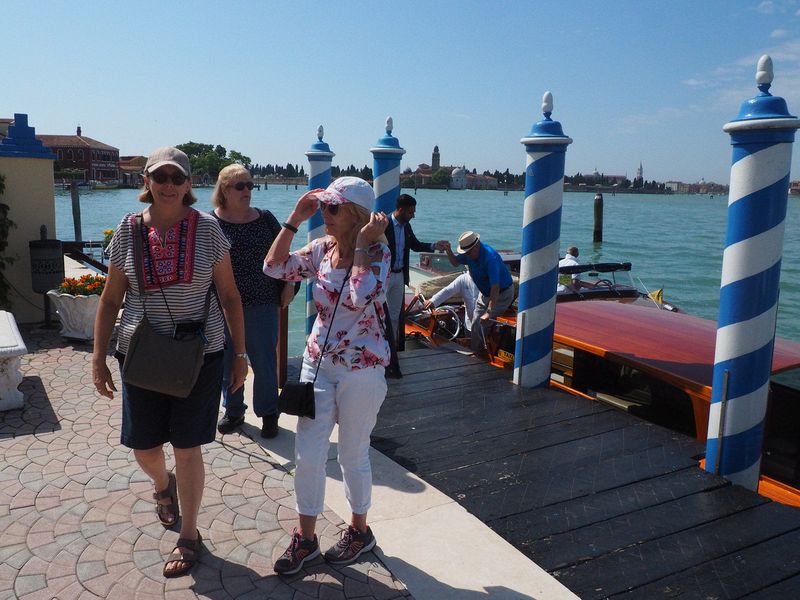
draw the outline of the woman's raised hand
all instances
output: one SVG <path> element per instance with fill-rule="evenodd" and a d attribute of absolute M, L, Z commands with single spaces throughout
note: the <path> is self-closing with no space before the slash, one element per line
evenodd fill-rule
<path fill-rule="evenodd" d="M 316 194 L 325 190 L 319 189 L 314 189 L 305 193 L 299 198 L 293 211 L 293 216 L 303 222 L 307 220 L 316 213 L 319 207 L 319 202 Z"/>
<path fill-rule="evenodd" d="M 368 223 L 361 228 L 359 236 L 361 237 L 369 243 L 373 243 L 379 237 L 384 234 L 388 223 L 388 217 L 382 212 L 372 212 Z"/>

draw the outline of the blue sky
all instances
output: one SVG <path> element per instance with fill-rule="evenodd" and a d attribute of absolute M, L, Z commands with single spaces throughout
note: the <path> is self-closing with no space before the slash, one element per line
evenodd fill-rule
<path fill-rule="evenodd" d="M 520 140 L 541 117 L 541 97 L 548 89 L 554 96 L 554 116 L 574 141 L 567 151 L 566 171 L 632 175 L 641 160 L 646 179 L 728 182 L 731 150 L 722 126 L 737 115 L 740 103 L 756 93 L 754 78 L 759 55 L 771 54 L 776 72 L 772 92 L 787 99 L 791 114 L 800 114 L 800 0 L 706 1 L 523 1 L 328 2 L 151 2 L 3 0 L 1 117 L 26 112 L 37 133 L 69 134 L 80 124 L 84 134 L 119 148 L 122 154 L 146 154 L 157 146 L 193 141 L 217 144 L 240 151 L 259 163 L 307 164 L 304 155 L 321 123 L 338 165 L 372 165 L 371 147 L 382 134 L 386 117 L 393 116 L 394 132 L 407 152 L 402 167 L 429 162 L 433 145 L 439 145 L 443 164 L 464 164 L 469 168 L 523 172 L 526 158 Z M 791 178 L 800 179 L 800 151 L 795 148 Z"/>

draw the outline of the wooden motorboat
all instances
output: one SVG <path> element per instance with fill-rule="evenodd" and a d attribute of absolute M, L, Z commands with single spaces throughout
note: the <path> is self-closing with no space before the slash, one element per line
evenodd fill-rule
<path fill-rule="evenodd" d="M 717 327 L 715 322 L 686 314 L 651 310 L 641 306 L 605 302 L 559 303 L 556 308 L 552 378 L 553 385 L 569 392 L 607 403 L 645 419 L 705 441 L 707 433 Z M 800 506 L 800 350 L 800 344 L 780 338 L 775 338 L 769 399 L 762 453 L 760 493 L 780 502 Z"/>
<path fill-rule="evenodd" d="M 594 401 L 604 402 L 642 418 L 703 441 L 707 434 L 717 326 L 713 321 L 670 310 L 653 310 L 653 303 L 633 294 L 616 297 L 608 295 L 588 301 L 558 300 L 556 307 L 551 386 Z M 769 400 L 762 457 L 759 493 L 780 502 L 800 507 L 800 343 L 776 337 L 774 348 Z M 406 330 L 433 345 L 459 343 L 462 350 L 470 345 L 463 329 L 456 321 L 463 318 L 463 307 L 445 306 L 420 318 L 408 317 Z M 510 311 L 495 321 L 486 339 L 489 363 L 499 367 L 513 369 L 516 343 L 516 314 Z"/>

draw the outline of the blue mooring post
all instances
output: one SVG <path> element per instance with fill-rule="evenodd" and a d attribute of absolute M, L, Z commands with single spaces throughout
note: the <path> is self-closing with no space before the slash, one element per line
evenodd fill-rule
<path fill-rule="evenodd" d="M 739 116 L 724 126 L 724 131 L 730 134 L 733 148 L 726 239 L 722 268 L 719 316 L 716 343 L 707 441 L 705 469 L 752 490 L 758 487 L 763 435 L 773 351 L 792 146 L 800 120 L 789 114 L 785 100 L 768 93 L 773 77 L 772 60 L 766 55 L 759 58 L 756 79 L 760 93 L 742 104 Z"/>
<path fill-rule="evenodd" d="M 376 195 L 375 206 L 375 211 L 382 212 L 388 215 L 394 211 L 397 199 L 400 194 L 400 162 L 405 151 L 399 144 L 398 139 L 392 136 L 393 122 L 391 117 L 387 117 L 386 122 L 385 135 L 378 140 L 375 146 L 369 149 L 374 158 L 373 175 L 373 187 Z"/>
<path fill-rule="evenodd" d="M 564 135 L 561 124 L 550 118 L 553 108 L 552 93 L 546 92 L 543 97 L 542 108 L 544 119 L 534 124 L 529 135 L 520 140 L 527 152 L 525 197 L 523 216 L 521 261 L 514 373 L 514 383 L 526 387 L 545 387 L 549 385 L 558 275 L 559 248 L 566 148 L 573 140 Z"/>
<path fill-rule="evenodd" d="M 309 162 L 310 172 L 308 183 L 309 190 L 327 187 L 331 181 L 331 167 L 332 159 L 335 155 L 327 143 L 323 141 L 324 130 L 321 124 L 317 131 L 317 141 L 313 143 L 305 154 Z M 312 297 L 312 280 L 308 279 L 306 283 L 306 311 L 305 334 L 309 335 L 317 314 Z M 325 235 L 323 218 L 319 210 L 308 220 L 308 242 Z"/>

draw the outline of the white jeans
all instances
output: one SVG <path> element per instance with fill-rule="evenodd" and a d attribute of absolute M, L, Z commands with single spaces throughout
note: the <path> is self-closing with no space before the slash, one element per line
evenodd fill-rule
<path fill-rule="evenodd" d="M 367 512 L 371 504 L 372 473 L 369 457 L 370 435 L 377 419 L 377 415 L 387 391 L 384 368 L 380 366 L 351 371 L 341 367 L 322 365 L 314 386 L 316 410 L 315 419 L 299 418 L 295 441 L 295 477 L 296 509 L 300 515 L 315 516 L 324 511 L 326 467 L 331 433 L 335 422 L 339 425 L 338 460 L 344 483 L 346 497 L 353 513 L 362 514 Z M 313 381 L 315 364 L 304 358 L 300 381 Z"/>
<path fill-rule="evenodd" d="M 404 277 L 402 272 L 390 274 L 386 294 L 386 299 L 389 310 L 389 314 L 396 345 L 399 343 L 399 317 L 404 304 L 405 290 Z"/>

